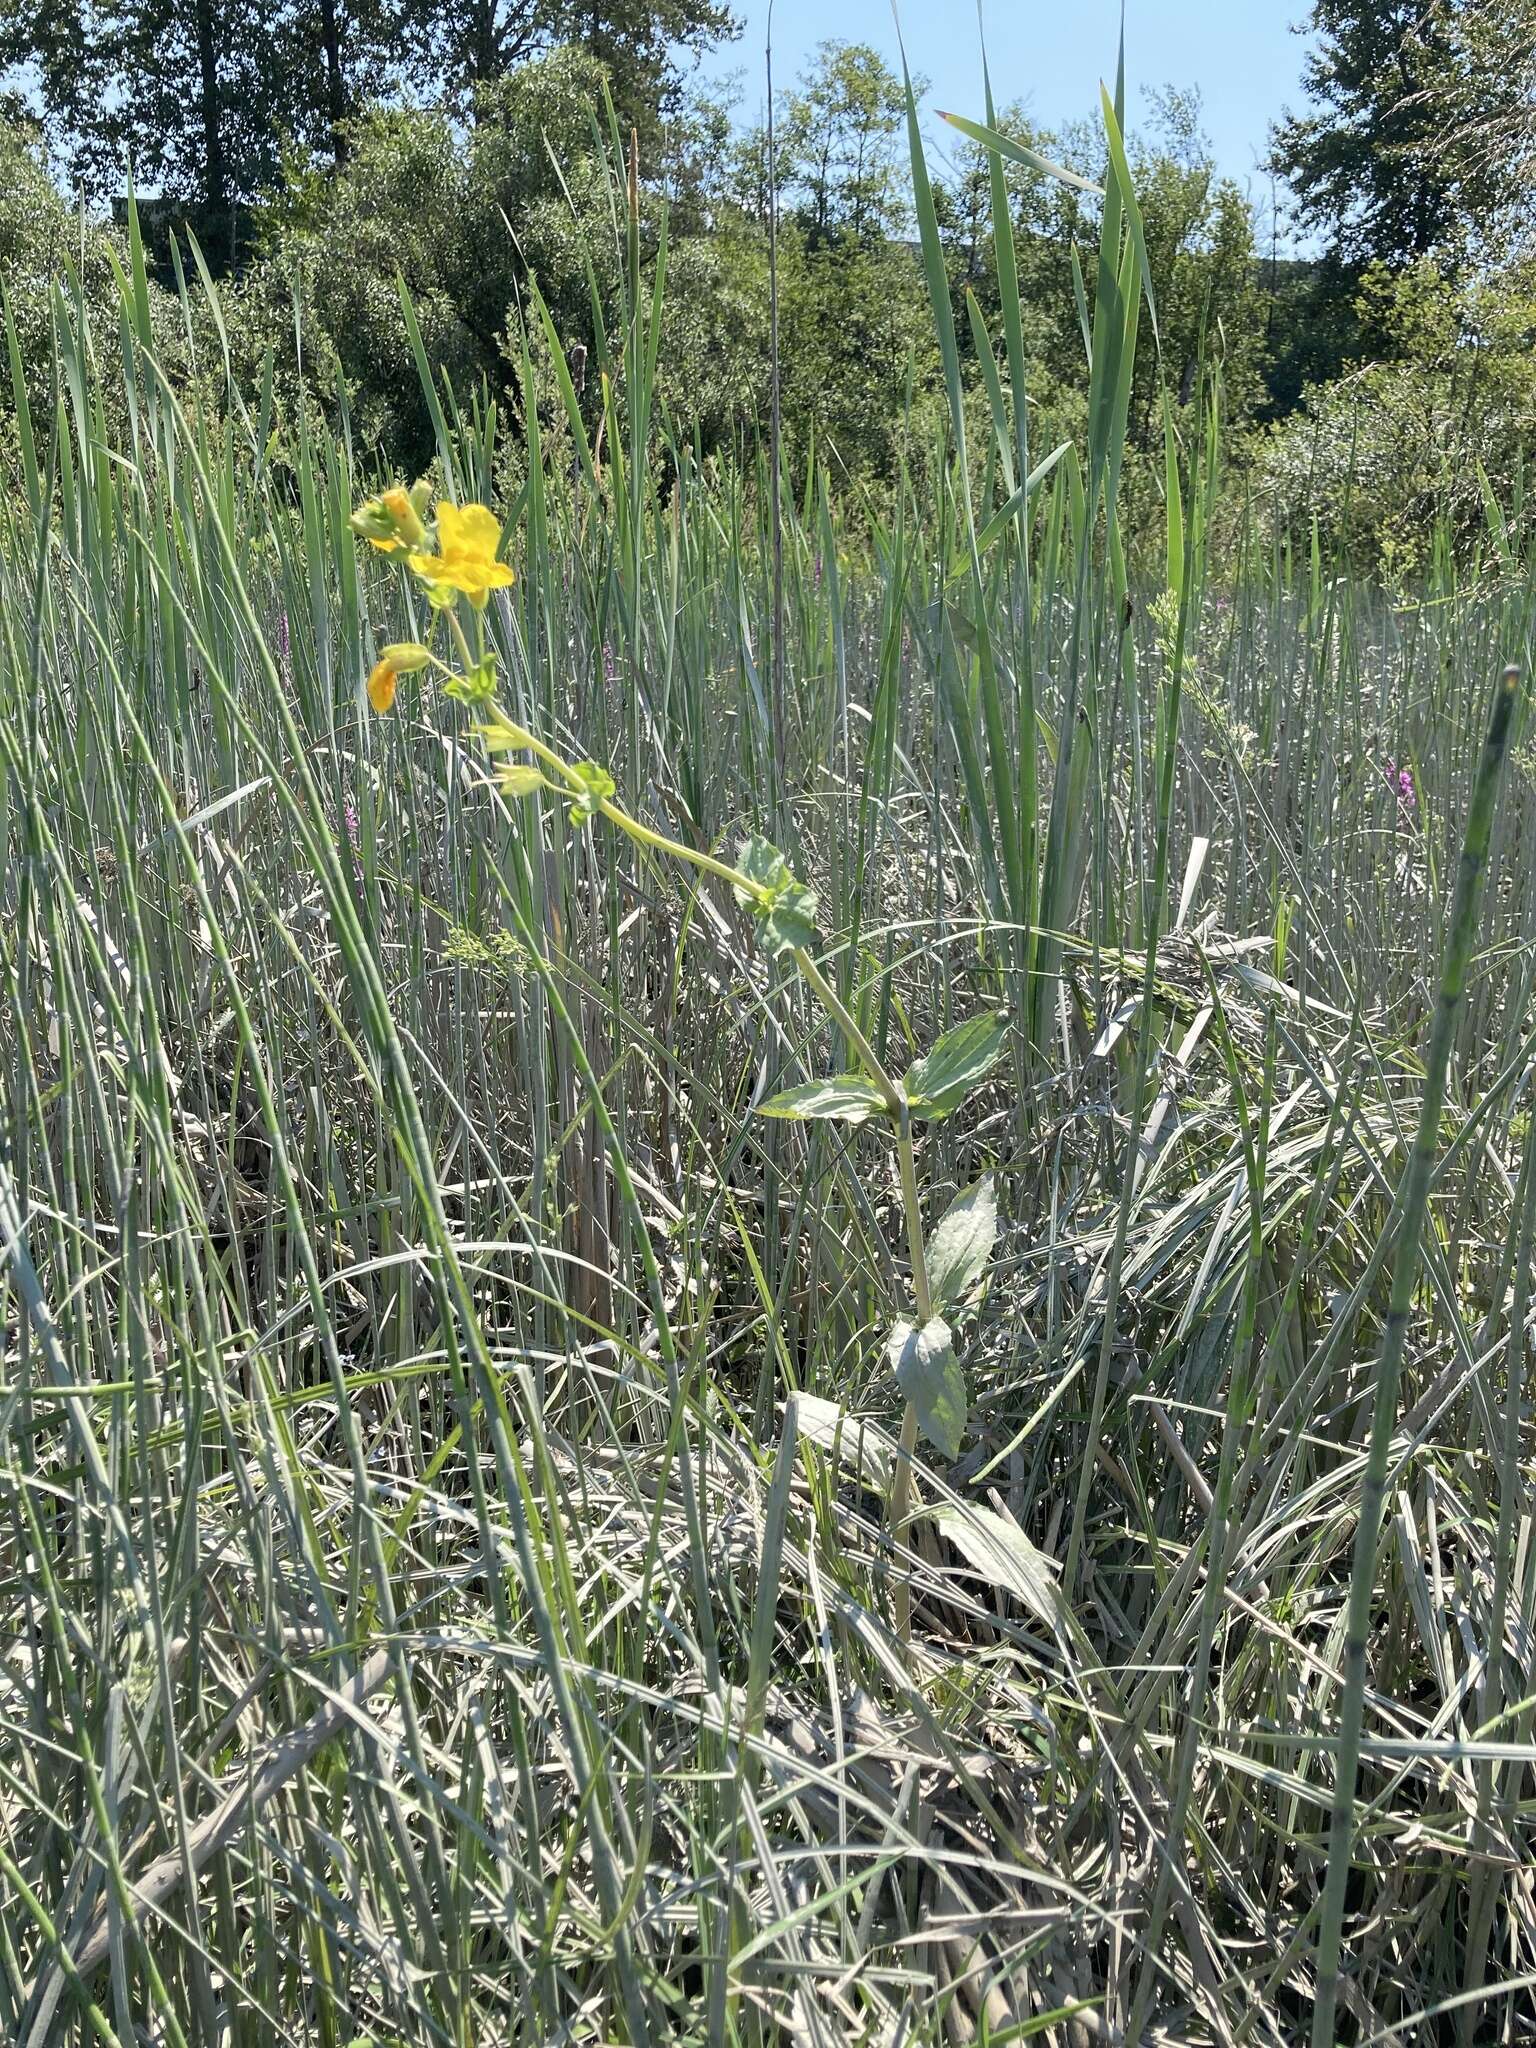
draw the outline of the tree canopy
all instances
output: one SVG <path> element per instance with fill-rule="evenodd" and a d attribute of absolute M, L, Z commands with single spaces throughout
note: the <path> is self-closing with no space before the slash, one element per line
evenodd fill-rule
<path fill-rule="evenodd" d="M 1303 81 L 1311 107 L 1280 122 L 1273 143 L 1273 164 L 1295 194 L 1297 222 L 1322 240 L 1331 259 L 1346 266 L 1410 264 L 1430 255 L 1454 263 L 1497 244 L 1508 232 L 1521 195 L 1514 164 L 1528 153 L 1532 126 L 1532 67 L 1536 54 L 1536 7 L 1531 0 L 1314 0 L 1309 23 L 1318 43 L 1305 62 Z"/>

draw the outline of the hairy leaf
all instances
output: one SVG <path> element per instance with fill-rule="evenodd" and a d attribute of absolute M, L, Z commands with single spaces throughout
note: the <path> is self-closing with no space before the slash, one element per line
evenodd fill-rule
<path fill-rule="evenodd" d="M 988 1174 L 960 1194 L 933 1231 L 927 1249 L 926 1266 L 935 1308 L 942 1312 L 958 1307 L 972 1292 L 982 1277 L 993 1250 L 997 1234 L 997 1210 L 993 1178 Z"/>
<path fill-rule="evenodd" d="M 616 785 L 611 774 L 597 763 L 586 761 L 573 765 L 572 773 L 581 785 L 581 791 L 569 799 L 569 812 L 573 821 L 589 820 L 597 814 L 600 804 L 614 794 Z"/>
<path fill-rule="evenodd" d="M 815 938 L 816 893 L 794 881 L 758 920 L 756 934 L 759 947 L 772 956 L 810 945 Z"/>
<path fill-rule="evenodd" d="M 757 943 L 771 957 L 808 945 L 814 940 L 817 895 L 796 879 L 781 852 L 756 834 L 741 844 L 736 865 L 751 886 L 735 885 L 737 899 L 755 918 Z"/>
<path fill-rule="evenodd" d="M 949 1459 L 958 1456 L 966 1422 L 967 1398 L 963 1373 L 954 1354 L 949 1326 L 937 1316 L 920 1330 L 907 1320 L 896 1323 L 887 1341 L 887 1353 L 902 1393 L 914 1405 L 923 1434 Z"/>
<path fill-rule="evenodd" d="M 985 1012 L 944 1034 L 926 1055 L 912 1065 L 903 1081 L 913 1116 L 938 1120 L 956 1110 L 991 1070 L 1001 1053 L 1008 1028 L 1008 1018 L 1003 1012 Z"/>
<path fill-rule="evenodd" d="M 1013 1593 L 1035 1617 L 1054 1629 L 1064 1624 L 1066 1605 L 1048 1559 L 1011 1520 L 992 1510 L 969 1503 L 939 1506 L 934 1517 L 968 1562 L 993 1587 Z"/>
<path fill-rule="evenodd" d="M 793 878 L 787 862 L 780 851 L 760 835 L 754 835 L 742 842 L 737 855 L 737 868 L 760 891 L 776 891 Z M 759 898 L 758 894 L 738 887 L 735 894 L 745 907 L 755 908 Z"/>
<path fill-rule="evenodd" d="M 771 1117 L 801 1119 L 835 1119 L 854 1124 L 862 1123 L 885 1112 L 885 1101 L 877 1085 L 864 1075 L 850 1072 L 820 1080 L 803 1083 L 782 1092 L 757 1106 L 757 1114 Z"/>

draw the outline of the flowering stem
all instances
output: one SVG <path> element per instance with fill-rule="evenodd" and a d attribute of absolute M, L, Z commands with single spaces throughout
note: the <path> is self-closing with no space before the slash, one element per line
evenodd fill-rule
<path fill-rule="evenodd" d="M 895 1125 L 901 1196 L 911 1269 L 914 1305 L 919 1329 L 927 1326 L 933 1318 L 910 1110 L 905 1094 L 884 1065 L 862 1028 L 804 946 L 791 951 L 798 972 L 842 1033 L 848 1045 L 881 1092 L 887 1115 Z M 602 798 L 596 808 L 600 814 L 639 845 L 681 861 L 715 877 L 751 900 L 762 898 L 762 886 L 739 869 L 645 826 L 610 798 Z M 901 1433 L 888 1506 L 889 1529 L 893 1545 L 899 1542 L 913 1510 L 912 1467 L 917 1445 L 918 1414 L 910 1399 L 904 1405 Z M 532 734 L 523 735 L 528 749 L 574 790 L 584 788 L 570 765 Z M 896 1632 L 904 1648 L 910 1645 L 910 1586 L 905 1574 L 897 1580 L 895 1592 Z"/>
<path fill-rule="evenodd" d="M 645 826 L 608 799 L 603 799 L 598 807 L 601 814 L 638 843 L 689 863 L 725 882 L 750 894 L 756 893 L 758 885 L 738 870 L 708 855 L 699 852 Z M 557 767 L 574 786 L 579 786 L 564 763 L 535 742 L 534 751 Z"/>
<path fill-rule="evenodd" d="M 457 643 L 466 670 L 472 670 L 478 665 L 476 656 L 472 652 L 460 621 L 454 608 L 446 607 L 445 614 L 451 631 Z"/>
<path fill-rule="evenodd" d="M 795 948 L 793 955 L 798 970 L 842 1031 L 849 1044 L 881 1090 L 889 1115 L 899 1119 L 905 1114 L 905 1098 L 886 1070 L 857 1022 L 820 971 L 805 948 Z"/>

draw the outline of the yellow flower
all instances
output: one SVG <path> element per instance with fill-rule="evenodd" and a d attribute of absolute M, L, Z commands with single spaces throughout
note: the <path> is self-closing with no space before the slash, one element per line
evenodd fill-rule
<path fill-rule="evenodd" d="M 367 501 L 352 514 L 350 523 L 355 531 L 380 552 L 397 553 L 421 546 L 427 537 L 422 515 L 427 501 L 427 486 L 418 484 L 412 491 L 396 486 Z"/>
<path fill-rule="evenodd" d="M 370 702 L 374 711 L 381 716 L 390 712 L 395 698 L 399 671 L 386 657 L 380 660 L 372 670 L 368 678 L 367 689 Z"/>
<path fill-rule="evenodd" d="M 437 602 L 451 602 L 453 592 L 463 592 L 477 609 L 484 608 L 490 589 L 508 586 L 514 581 L 512 570 L 495 559 L 500 539 L 500 524 L 487 507 L 474 503 L 461 508 L 442 501 L 437 512 L 439 554 L 410 554 L 409 566 L 426 583 Z"/>
<path fill-rule="evenodd" d="M 370 702 L 375 712 L 383 716 L 391 710 L 394 702 L 399 673 L 416 671 L 426 666 L 431 657 L 427 649 L 418 643 L 391 643 L 384 648 L 380 659 L 369 675 L 367 689 Z"/>

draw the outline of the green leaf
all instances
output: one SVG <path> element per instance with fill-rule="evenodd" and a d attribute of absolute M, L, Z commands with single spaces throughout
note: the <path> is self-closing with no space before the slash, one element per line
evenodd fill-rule
<path fill-rule="evenodd" d="M 942 1036 L 926 1056 L 914 1063 L 903 1080 L 913 1117 L 939 1119 L 953 1112 L 994 1067 L 1001 1053 L 1008 1027 L 1007 1013 L 986 1011 Z"/>
<path fill-rule="evenodd" d="M 759 946 L 771 956 L 808 946 L 814 941 L 817 900 L 816 893 L 797 882 L 792 882 L 790 886 L 758 920 L 756 936 Z"/>
<path fill-rule="evenodd" d="M 859 1475 L 861 1483 L 880 1494 L 889 1496 L 898 1448 L 889 1435 L 868 1417 L 851 1415 L 835 1402 L 802 1391 L 791 1396 L 788 1404 L 796 1411 L 800 1435 L 838 1458 Z"/>
<path fill-rule="evenodd" d="M 498 773 L 497 785 L 503 795 L 512 798 L 521 798 L 532 794 L 545 785 L 545 777 L 539 768 L 531 764 L 509 764 Z"/>
<path fill-rule="evenodd" d="M 887 1340 L 887 1353 L 902 1393 L 914 1405 L 923 1434 L 949 1459 L 959 1455 L 967 1414 L 967 1398 L 964 1377 L 954 1354 L 949 1327 L 942 1318 L 934 1317 L 920 1330 L 908 1321 L 897 1322 Z"/>
<path fill-rule="evenodd" d="M 569 798 L 569 813 L 573 822 L 589 820 L 596 815 L 602 802 L 615 794 L 616 784 L 611 774 L 595 762 L 587 761 L 572 765 L 571 774 L 581 786 L 581 792 Z"/>
<path fill-rule="evenodd" d="M 853 1124 L 862 1123 L 885 1112 L 885 1100 L 876 1084 L 864 1075 L 850 1072 L 825 1079 L 807 1082 L 784 1091 L 757 1106 L 757 1114 L 770 1117 L 800 1119 L 837 1119 Z"/>
<path fill-rule="evenodd" d="M 1070 1621 L 1067 1607 L 1048 1557 L 1034 1546 L 1014 1522 L 992 1510 L 970 1503 L 938 1505 L 933 1511 L 934 1518 L 970 1564 L 992 1588 L 1011 1591 L 1035 1617 L 1053 1629 L 1064 1630 Z"/>
<path fill-rule="evenodd" d="M 974 1291 L 990 1259 L 997 1237 L 997 1213 L 994 1182 L 989 1174 L 959 1194 L 933 1232 L 927 1248 L 926 1262 L 930 1289 L 936 1310 L 947 1311 L 959 1306 Z"/>
<path fill-rule="evenodd" d="M 817 895 L 796 879 L 781 852 L 757 834 L 742 843 L 736 864 L 749 886 L 735 885 L 735 896 L 755 918 L 757 943 L 771 957 L 812 943 L 814 938 Z"/>
<path fill-rule="evenodd" d="M 783 854 L 758 834 L 742 842 L 738 852 L 736 867 L 756 888 L 752 892 L 737 886 L 735 894 L 744 907 L 755 910 L 763 891 L 774 892 L 793 877 Z"/>

